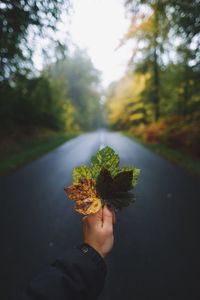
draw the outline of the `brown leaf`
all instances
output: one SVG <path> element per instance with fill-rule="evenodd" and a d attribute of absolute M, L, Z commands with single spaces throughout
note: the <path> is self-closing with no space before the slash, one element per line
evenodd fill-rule
<path fill-rule="evenodd" d="M 101 207 L 101 201 L 97 193 L 95 186 L 95 181 L 92 179 L 82 179 L 84 180 L 79 180 L 79 183 L 75 185 L 71 185 L 68 187 L 64 189 L 64 190 L 66 194 L 71 200 L 75 201 L 75 210 L 80 213 L 86 215 L 97 212 Z"/>

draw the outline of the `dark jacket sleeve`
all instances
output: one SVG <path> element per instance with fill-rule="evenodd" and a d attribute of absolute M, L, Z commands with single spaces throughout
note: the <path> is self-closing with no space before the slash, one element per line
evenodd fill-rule
<path fill-rule="evenodd" d="M 42 273 L 34 280 L 33 280 L 25 293 L 19 300 L 85 300 L 96 299 L 102 290 L 103 289 L 106 272 L 106 265 L 104 259 L 93 248 L 86 244 L 82 244 L 66 252 L 65 255 L 55 261 L 46 271 Z"/>

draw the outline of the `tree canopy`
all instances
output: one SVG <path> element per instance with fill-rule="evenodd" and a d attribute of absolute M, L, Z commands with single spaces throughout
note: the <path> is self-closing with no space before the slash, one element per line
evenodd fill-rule
<path fill-rule="evenodd" d="M 98 127 L 101 123 L 102 117 L 102 111 L 100 100 L 101 96 L 100 79 L 100 73 L 94 67 L 91 61 L 86 52 L 81 50 L 77 48 L 72 56 L 67 56 L 63 59 L 59 60 L 55 63 L 49 66 L 46 71 L 47 76 L 53 80 L 58 80 L 61 82 L 62 86 L 65 96 L 69 99 L 76 110 L 76 120 L 80 127 L 84 129 L 90 129 Z"/>
<path fill-rule="evenodd" d="M 147 111 L 151 110 L 146 122 L 157 121 L 164 116 L 175 114 L 185 115 L 195 113 L 200 104 L 199 93 L 200 91 L 198 81 L 200 77 L 199 60 L 199 20 L 200 8 L 199 1 L 171 1 L 151 0 L 153 1 L 138 0 L 134 1 L 128 0 L 125 3 L 130 19 L 130 27 L 121 44 L 128 42 L 128 40 L 133 42 L 133 54 L 129 63 L 129 73 L 136 74 L 140 77 L 142 81 L 145 76 L 146 83 L 140 93 L 140 101 L 142 101 Z M 117 110 L 118 96 L 116 97 L 116 106 L 113 105 L 113 111 Z M 116 84 L 120 87 L 127 76 Z M 133 124 L 130 122 L 128 126 Z M 133 78 L 138 76 L 133 75 Z M 125 99 L 127 94 L 124 94 Z"/>
<path fill-rule="evenodd" d="M 56 31 L 56 24 L 64 7 L 66 10 L 69 5 L 69 1 L 61 0 L 57 0 L 53 1 L 49 0 L 33 0 L 29 1 L 23 0 L 14 0 L 12 1 L 2 0 L 0 4 L 0 80 L 9 77 L 11 73 L 24 66 L 24 61 L 31 59 L 33 50 L 28 41 L 29 33 L 40 35 L 47 34 L 47 29 Z"/>
<path fill-rule="evenodd" d="M 25 0 L 5 1 L 0 2 L 0 87 L 1 99 L 0 106 L 1 128 L 7 130 L 18 128 L 21 130 L 32 130 L 37 127 L 45 127 L 57 130 L 79 130 L 77 129 L 89 130 L 97 127 L 101 121 L 100 86 L 100 75 L 85 52 L 77 48 L 73 55 L 68 53 L 68 45 L 63 43 L 52 36 L 56 36 L 57 24 L 60 20 L 60 17 L 63 10 L 68 11 L 70 4 L 70 0 L 43 1 L 39 0 L 23 1 Z M 29 44 L 31 36 L 39 36 L 43 39 L 52 39 L 56 42 L 55 47 L 50 47 L 55 49 L 54 62 L 45 61 L 46 67 L 40 74 L 34 71 L 34 66 L 32 62 L 32 58 L 34 51 L 34 44 Z"/>
<path fill-rule="evenodd" d="M 200 88 L 199 84 L 200 74 L 200 46 L 199 42 L 200 33 L 199 26 L 200 4 L 198 0 L 182 1 L 176 0 L 172 1 L 152 0 L 148 1 L 144 0 L 126 0 L 125 5 L 130 21 L 130 28 L 123 38 L 121 44 L 132 42 L 133 50 L 126 73 L 123 78 L 109 87 L 107 94 L 107 100 L 106 105 L 109 124 L 114 128 L 122 130 L 129 130 L 137 135 L 150 140 L 182 145 L 182 146 L 197 149 L 197 141 L 199 141 L 200 115 Z"/>

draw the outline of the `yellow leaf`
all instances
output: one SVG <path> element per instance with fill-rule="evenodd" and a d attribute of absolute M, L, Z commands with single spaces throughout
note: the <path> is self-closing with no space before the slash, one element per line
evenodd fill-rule
<path fill-rule="evenodd" d="M 98 212 L 101 207 L 101 201 L 97 193 L 95 185 L 95 181 L 92 179 L 83 179 L 85 180 L 80 180 L 78 184 L 74 185 L 70 185 L 70 186 L 64 189 L 64 190 L 66 194 L 71 200 L 75 201 L 75 210 L 81 214 L 86 215 Z"/>

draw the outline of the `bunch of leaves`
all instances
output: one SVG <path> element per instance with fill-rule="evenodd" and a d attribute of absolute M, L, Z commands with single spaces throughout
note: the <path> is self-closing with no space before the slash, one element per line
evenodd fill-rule
<path fill-rule="evenodd" d="M 111 206 L 113 210 L 117 210 L 127 206 L 131 203 L 135 201 L 135 197 L 131 190 L 135 188 L 139 178 L 140 170 L 132 166 L 126 166 L 119 168 L 120 159 L 113 149 L 107 146 L 96 153 L 91 159 L 91 168 L 84 165 L 76 167 L 73 171 L 73 184 L 64 189 L 69 198 L 75 201 L 75 210 L 82 214 L 88 214 L 97 212 L 103 204 L 107 203 Z"/>

